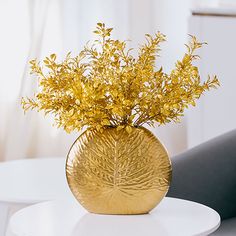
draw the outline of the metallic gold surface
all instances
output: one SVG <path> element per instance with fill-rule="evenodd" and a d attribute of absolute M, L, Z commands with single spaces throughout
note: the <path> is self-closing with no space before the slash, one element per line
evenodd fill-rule
<path fill-rule="evenodd" d="M 77 200 L 90 212 L 104 214 L 140 214 L 147 213 L 159 203 L 168 191 L 171 178 L 171 164 L 167 152 L 158 139 L 148 130 L 144 128 L 133 128 L 129 133 L 124 129 L 117 131 L 117 128 L 107 128 L 101 133 L 97 131 L 86 131 L 75 141 L 70 150 L 67 159 L 66 170 L 67 180 L 70 188 Z"/>

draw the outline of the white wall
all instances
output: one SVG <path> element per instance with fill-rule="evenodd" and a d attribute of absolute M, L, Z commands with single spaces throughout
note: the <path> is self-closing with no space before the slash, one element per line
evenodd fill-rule
<path fill-rule="evenodd" d="M 190 147 L 195 146 L 212 138 L 236 128 L 236 111 L 235 107 L 236 95 L 235 91 L 236 83 L 235 67 L 236 63 L 235 59 L 236 49 L 235 43 L 236 41 L 236 17 L 212 16 L 192 16 L 190 19 L 190 32 L 194 34 L 202 41 L 207 41 L 208 45 L 203 48 L 199 53 L 202 58 L 199 62 L 199 66 L 201 70 L 201 74 L 204 79 L 207 78 L 208 74 L 212 75 L 216 74 L 220 81 L 221 86 L 216 90 L 206 93 L 204 97 L 199 101 L 197 109 L 188 111 L 188 144 Z M 228 12 L 224 10 L 224 15 Z M 219 8 L 216 12 L 220 13 Z M 231 8 L 229 12 L 233 12 Z"/>

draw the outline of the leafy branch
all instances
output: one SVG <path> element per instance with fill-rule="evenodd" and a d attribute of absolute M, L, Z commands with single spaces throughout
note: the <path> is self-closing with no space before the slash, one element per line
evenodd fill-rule
<path fill-rule="evenodd" d="M 155 71 L 155 63 L 160 51 L 160 44 L 166 40 L 165 36 L 159 32 L 153 36 L 146 34 L 146 43 L 140 46 L 138 55 L 135 59 L 126 47 L 126 41 L 115 40 L 111 38 L 112 28 L 106 28 L 105 23 L 98 23 L 95 32 L 97 38 L 92 44 L 88 43 L 81 52 L 73 58 L 69 52 L 65 59 L 59 63 L 55 53 L 44 59 L 42 64 L 36 59 L 30 61 L 31 69 L 31 73 L 36 75 L 39 82 L 38 90 L 34 98 L 22 97 L 22 106 L 25 111 L 35 109 L 38 111 L 44 111 L 45 114 L 54 114 L 57 127 L 63 127 L 68 133 L 74 130 L 78 131 L 84 127 L 92 129 L 101 130 L 107 127 L 117 127 L 118 130 L 124 128 L 129 132 L 131 126 L 141 126 L 145 124 L 152 125 L 156 122 L 160 125 L 173 121 L 178 122 L 183 115 L 186 108 L 190 105 L 195 106 L 195 101 L 206 91 L 219 86 L 219 82 L 216 76 L 208 77 L 205 82 L 201 82 L 201 80 L 198 69 L 194 64 L 195 60 L 199 59 L 196 50 L 202 47 L 205 43 L 198 42 L 195 36 L 190 36 L 190 41 L 186 46 L 187 50 L 182 59 L 176 62 L 175 68 L 168 74 L 163 71 L 162 67 Z"/>

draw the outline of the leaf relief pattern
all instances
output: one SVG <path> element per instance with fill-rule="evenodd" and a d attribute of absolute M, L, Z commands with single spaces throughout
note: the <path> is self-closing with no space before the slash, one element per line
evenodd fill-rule
<path fill-rule="evenodd" d="M 147 213 L 160 202 L 168 190 L 171 178 L 171 164 L 167 153 L 165 149 L 159 141 L 151 132 L 144 128 L 132 128 L 130 134 L 123 129 L 118 131 L 116 128 L 107 128 L 103 132 L 86 130 L 74 143 L 68 155 L 66 169 L 68 183 L 74 195 L 83 206 L 91 212 L 106 214 L 136 214 Z"/>

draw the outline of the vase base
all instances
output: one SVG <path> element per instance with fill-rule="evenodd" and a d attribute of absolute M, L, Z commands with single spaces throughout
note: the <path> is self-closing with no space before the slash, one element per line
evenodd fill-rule
<path fill-rule="evenodd" d="M 89 213 L 100 215 L 112 215 L 116 216 L 114 215 L 119 216 L 128 215 L 126 216 L 131 215 L 146 215 L 150 213 L 150 210 L 149 212 L 137 213 L 121 213 L 109 212 L 105 213 L 101 212 L 95 212 L 89 211 Z"/>

